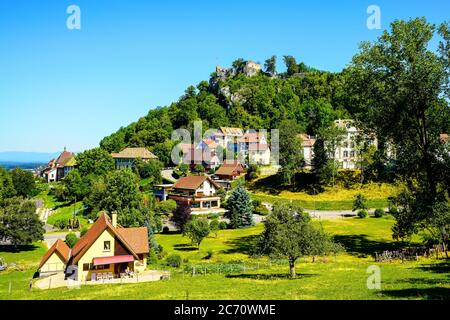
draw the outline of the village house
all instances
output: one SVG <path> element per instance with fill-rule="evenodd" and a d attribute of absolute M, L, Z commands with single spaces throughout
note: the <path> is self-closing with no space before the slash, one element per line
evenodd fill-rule
<path fill-rule="evenodd" d="M 49 182 L 54 182 L 62 180 L 69 172 L 73 170 L 76 164 L 75 154 L 66 150 L 64 147 L 64 151 L 56 158 L 51 160 L 43 170 L 41 171 L 40 176 Z"/>
<path fill-rule="evenodd" d="M 124 228 L 117 224 L 117 215 L 112 213 L 112 220 L 103 212 L 98 219 L 86 233 L 79 239 L 71 250 L 62 240 L 58 240 L 46 253 L 43 257 L 39 266 L 40 275 L 42 276 L 50 274 L 64 272 L 66 278 L 79 281 L 95 281 L 101 278 L 105 278 L 109 279 L 122 277 L 126 274 L 142 272 L 146 269 L 147 257 L 149 251 L 148 242 L 148 235 L 146 227 L 134 228 Z"/>
<path fill-rule="evenodd" d="M 224 149 L 228 149 L 230 148 L 232 150 L 237 151 L 236 144 L 236 140 L 244 135 L 244 131 L 240 128 L 222 127 L 220 127 L 215 134 L 212 135 L 211 139 L 213 140 Z"/>
<path fill-rule="evenodd" d="M 218 178 L 224 180 L 233 180 L 237 178 L 242 175 L 245 171 L 244 167 L 243 166 L 239 161 L 227 160 L 226 160 L 219 168 L 215 173 L 214 175 Z"/>
<path fill-rule="evenodd" d="M 316 143 L 316 138 L 312 136 L 305 134 L 300 134 L 299 137 L 301 138 L 303 147 L 304 167 L 308 169 L 312 169 L 313 167 L 314 147 L 315 141 Z"/>
<path fill-rule="evenodd" d="M 270 149 L 267 143 L 265 144 L 250 144 L 248 147 L 248 163 L 250 164 L 265 165 L 269 165 L 270 163 Z"/>
<path fill-rule="evenodd" d="M 179 159 L 181 163 L 184 163 L 189 165 L 192 170 L 197 164 L 201 164 L 204 168 L 208 170 L 212 168 L 215 168 L 220 165 L 221 161 L 216 152 L 217 144 L 213 141 L 208 139 L 204 139 L 198 145 L 192 144 L 181 143 L 176 146 L 179 153 Z"/>
<path fill-rule="evenodd" d="M 224 211 L 220 207 L 220 197 L 216 195 L 217 190 L 221 188 L 217 183 L 207 176 L 202 175 L 200 176 L 188 176 L 180 178 L 172 187 L 169 192 L 168 198 L 174 200 L 178 203 L 188 203 L 193 213 L 205 213 L 205 214 Z"/>
<path fill-rule="evenodd" d="M 139 158 L 146 162 L 152 160 L 156 160 L 159 158 L 156 156 L 146 148 L 126 148 L 120 152 L 111 154 L 115 162 L 115 168 L 118 169 L 131 168 L 136 159 Z"/>

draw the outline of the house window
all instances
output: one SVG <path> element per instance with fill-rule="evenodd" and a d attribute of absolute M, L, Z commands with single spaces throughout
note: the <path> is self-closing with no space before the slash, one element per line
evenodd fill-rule
<path fill-rule="evenodd" d="M 109 241 L 104 241 L 104 251 L 110 251 L 111 249 L 111 242 Z"/>
<path fill-rule="evenodd" d="M 343 154 L 344 157 L 348 157 L 348 151 L 344 151 Z"/>
<path fill-rule="evenodd" d="M 355 151 L 351 151 L 350 154 L 351 157 L 355 157 Z"/>
<path fill-rule="evenodd" d="M 89 271 L 91 268 L 91 264 L 89 263 L 84 263 L 83 266 L 83 271 Z"/>

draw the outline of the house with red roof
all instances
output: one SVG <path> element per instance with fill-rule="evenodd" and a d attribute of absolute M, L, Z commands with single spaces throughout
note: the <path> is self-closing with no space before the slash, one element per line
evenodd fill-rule
<path fill-rule="evenodd" d="M 112 214 L 111 220 L 106 213 L 102 213 L 96 221 L 91 227 L 76 243 L 71 250 L 62 240 L 58 240 L 46 253 L 43 257 L 39 266 L 40 275 L 44 275 L 50 272 L 65 272 L 67 278 L 80 281 L 94 281 L 99 278 L 109 277 L 110 278 L 118 278 L 125 273 L 134 272 L 141 272 L 145 270 L 147 262 L 147 256 L 149 251 L 148 240 L 148 233 L 146 227 L 133 228 L 125 228 L 117 224 L 117 214 Z"/>
<path fill-rule="evenodd" d="M 183 203 L 188 203 L 193 213 L 209 213 L 223 211 L 220 207 L 221 202 L 220 197 L 215 194 L 221 187 L 214 181 L 210 177 L 202 175 L 196 176 L 193 175 L 180 178 L 171 188 L 169 192 L 168 198 L 176 201 L 178 204 Z"/>

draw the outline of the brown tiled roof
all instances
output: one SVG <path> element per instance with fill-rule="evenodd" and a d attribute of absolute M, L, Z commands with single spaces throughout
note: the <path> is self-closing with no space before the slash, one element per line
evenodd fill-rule
<path fill-rule="evenodd" d="M 214 186 L 219 187 L 216 183 L 207 176 L 202 175 L 200 176 L 188 176 L 180 178 L 173 186 L 173 189 L 180 189 L 195 190 L 200 187 L 200 186 L 203 182 L 207 180 L 214 185 Z"/>
<path fill-rule="evenodd" d="M 54 252 L 58 253 L 61 258 L 63 259 L 64 263 L 67 263 L 69 259 L 70 255 L 70 249 L 65 242 L 60 239 L 58 239 L 44 255 L 41 260 L 40 264 L 39 265 L 39 269 L 44 265 Z"/>
<path fill-rule="evenodd" d="M 133 255 L 137 258 L 137 254 L 134 250 L 131 244 L 125 239 L 123 237 L 111 223 L 109 217 L 104 213 L 102 213 L 95 223 L 92 226 L 77 242 L 72 250 L 73 263 L 77 263 L 78 261 L 90 247 L 105 230 L 108 229 L 118 238 L 131 253 Z"/>
<path fill-rule="evenodd" d="M 64 167 L 69 160 L 71 160 L 74 156 L 73 152 L 63 151 L 56 160 L 56 164 L 62 167 Z"/>
<path fill-rule="evenodd" d="M 242 137 L 238 139 L 237 140 L 238 143 L 259 143 L 265 136 L 264 132 L 246 132 L 243 137 Z"/>
<path fill-rule="evenodd" d="M 243 130 L 240 128 L 222 127 L 220 127 L 220 131 L 226 136 L 242 136 L 243 134 Z"/>
<path fill-rule="evenodd" d="M 117 228 L 117 232 L 130 244 L 134 251 L 138 254 L 147 253 L 149 252 L 148 239 L 148 232 L 146 227 L 140 227 L 138 228 Z"/>
<path fill-rule="evenodd" d="M 224 164 L 214 173 L 217 175 L 227 175 L 231 176 L 234 175 L 238 175 L 244 171 L 244 169 L 240 163 L 236 162 L 232 163 L 226 164 Z"/>
<path fill-rule="evenodd" d="M 127 148 L 118 153 L 112 153 L 112 157 L 115 158 L 128 158 L 133 159 L 137 158 L 146 159 L 157 159 L 157 157 L 146 148 Z"/>

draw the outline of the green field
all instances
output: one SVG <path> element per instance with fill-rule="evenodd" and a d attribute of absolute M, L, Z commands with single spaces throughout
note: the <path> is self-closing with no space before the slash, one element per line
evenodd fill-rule
<path fill-rule="evenodd" d="M 25 271 L 14 271 L 0 274 L 0 299 L 7 299 L 450 299 L 449 271 L 450 265 L 448 260 L 422 259 L 418 261 L 382 263 L 376 263 L 381 268 L 382 290 L 368 290 L 366 284 L 368 275 L 367 268 L 375 263 L 371 255 L 376 251 L 400 247 L 399 243 L 393 242 L 390 235 L 393 222 L 392 217 L 360 219 L 356 218 L 349 218 L 320 221 L 321 226 L 347 248 L 347 252 L 335 257 L 320 257 L 313 263 L 311 257 L 301 258 L 297 264 L 298 277 L 294 280 L 287 278 L 288 270 L 287 264 L 279 262 L 270 262 L 265 258 L 251 259 L 248 254 L 252 244 L 262 229 L 261 225 L 246 229 L 220 231 L 217 238 L 213 236 L 204 240 L 199 251 L 191 247 L 189 239 L 177 234 L 157 235 L 157 239 L 169 254 L 178 254 L 186 260 L 181 270 L 172 270 L 172 276 L 170 280 L 136 284 L 85 286 L 78 290 L 62 288 L 42 291 L 38 289 L 28 290 L 29 281 L 35 270 L 31 267 Z M 37 245 L 34 250 L 15 253 L 0 253 L 8 262 L 19 261 L 34 261 L 36 266 L 44 250 Z M 214 266 L 224 266 L 237 263 L 245 268 L 232 272 L 214 272 Z M 197 275 L 193 277 L 189 272 L 182 272 L 183 267 L 197 265 Z M 209 259 L 204 259 L 210 249 L 214 255 Z M 206 275 L 199 266 L 208 267 Z"/>
<path fill-rule="evenodd" d="M 367 204 L 369 208 L 387 208 L 389 204 L 388 198 L 397 194 L 400 189 L 398 186 L 390 184 L 377 184 L 373 183 L 362 185 L 357 185 L 351 188 L 346 188 L 338 186 L 332 187 L 327 187 L 321 192 L 317 192 L 312 194 L 304 191 L 279 190 L 275 191 L 270 187 L 265 184 L 259 184 L 256 182 L 250 185 L 252 197 L 263 202 L 273 203 L 278 202 L 292 202 L 297 204 L 306 209 L 317 210 L 351 210 L 356 195 L 360 193 L 365 196 L 367 200 Z"/>

